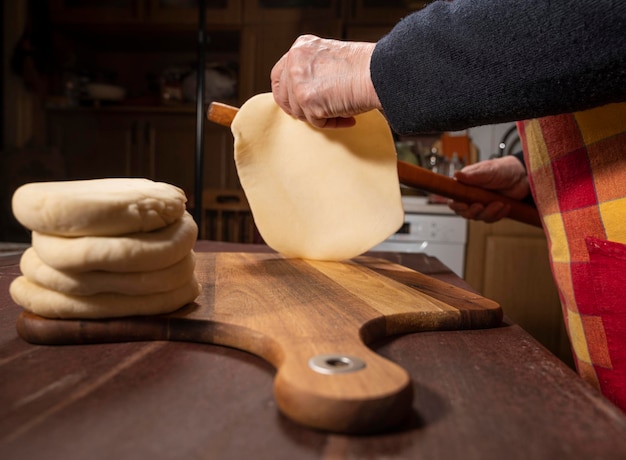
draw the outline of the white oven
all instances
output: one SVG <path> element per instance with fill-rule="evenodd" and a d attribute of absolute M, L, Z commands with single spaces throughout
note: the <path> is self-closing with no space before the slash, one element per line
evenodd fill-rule
<path fill-rule="evenodd" d="M 454 214 L 445 204 L 428 204 L 426 197 L 410 196 L 402 196 L 405 213 L 405 222 L 399 231 L 371 250 L 376 251 L 384 251 L 422 253 L 435 257 L 462 278 L 464 277 L 465 255 L 467 236 L 467 220 Z"/>

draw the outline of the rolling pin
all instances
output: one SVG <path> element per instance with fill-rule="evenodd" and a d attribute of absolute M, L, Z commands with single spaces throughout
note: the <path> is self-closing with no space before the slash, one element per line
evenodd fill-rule
<path fill-rule="evenodd" d="M 485 189 L 460 183 L 454 179 L 431 171 L 421 167 L 398 160 L 398 177 L 401 184 L 469 204 L 477 202 L 486 205 L 497 200 L 510 205 L 511 209 L 508 217 L 514 220 L 535 226 L 542 227 L 538 211 L 532 206 Z M 207 112 L 208 120 L 217 124 L 229 127 L 237 113 L 238 109 L 229 105 L 213 101 L 209 106 Z"/>

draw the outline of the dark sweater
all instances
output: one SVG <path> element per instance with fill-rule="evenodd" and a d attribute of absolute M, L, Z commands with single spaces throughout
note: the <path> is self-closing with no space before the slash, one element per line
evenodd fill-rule
<path fill-rule="evenodd" d="M 514 121 L 582 110 L 626 99 L 626 0 L 457 0 L 453 2 L 438 1 L 404 19 L 385 37 L 378 42 L 371 60 L 371 77 L 385 113 L 393 129 L 401 134 L 462 129 L 478 125 Z"/>

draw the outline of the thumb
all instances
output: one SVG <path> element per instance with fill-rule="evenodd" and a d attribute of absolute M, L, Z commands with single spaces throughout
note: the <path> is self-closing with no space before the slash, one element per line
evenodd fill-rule
<path fill-rule="evenodd" d="M 521 199 L 529 193 L 529 186 L 526 172 L 523 165 L 515 157 L 507 156 L 503 158 L 488 160 L 470 165 L 458 172 L 455 177 L 458 181 L 466 184 L 497 191 L 512 198 Z"/>
<path fill-rule="evenodd" d="M 462 169 L 456 172 L 454 177 L 460 182 L 468 185 L 481 186 L 488 186 L 493 179 L 493 169 L 484 163 L 477 163 L 466 166 Z"/>

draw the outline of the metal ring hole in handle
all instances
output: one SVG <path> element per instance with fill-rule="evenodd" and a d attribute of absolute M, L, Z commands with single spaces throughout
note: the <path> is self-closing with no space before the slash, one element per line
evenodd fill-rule
<path fill-rule="evenodd" d="M 318 355 L 309 359 L 309 367 L 316 372 L 329 375 L 354 372 L 358 371 L 366 367 L 366 363 L 362 360 L 356 357 L 338 354 L 328 354 L 324 355 Z"/>

